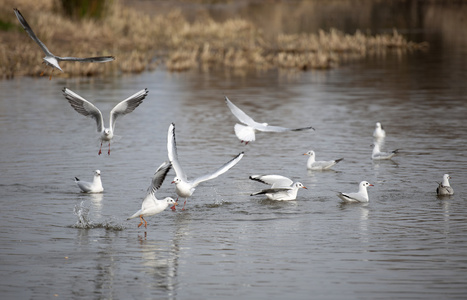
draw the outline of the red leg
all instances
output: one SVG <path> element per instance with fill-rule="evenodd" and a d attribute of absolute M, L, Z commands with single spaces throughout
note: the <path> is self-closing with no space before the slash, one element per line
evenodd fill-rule
<path fill-rule="evenodd" d="M 182 210 L 182 211 L 185 210 L 186 201 L 185 199 L 184 204 Z"/>
<path fill-rule="evenodd" d="M 147 222 L 143 217 L 142 219 L 144 220 L 145 224 L 144 225 L 147 230 Z"/>
<path fill-rule="evenodd" d="M 108 151 L 108 155 L 110 155 L 110 141 L 108 147 L 109 147 Z"/>
<path fill-rule="evenodd" d="M 100 148 L 98 154 L 99 155 L 101 155 L 102 151 L 101 152 L 102 144 L 102 140 L 101 143 Z"/>
<path fill-rule="evenodd" d="M 145 220 L 141 217 L 143 216 L 141 215 L 139 216 L 141 221 L 139 225 L 138 224 L 138 228 L 143 224 L 143 220 Z"/>
<path fill-rule="evenodd" d="M 53 67 L 52 70 L 52 71 L 49 77 L 49 80 L 51 80 L 54 69 Z"/>

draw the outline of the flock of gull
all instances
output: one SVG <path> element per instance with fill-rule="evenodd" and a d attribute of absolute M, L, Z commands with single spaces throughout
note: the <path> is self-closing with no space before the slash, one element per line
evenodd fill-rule
<path fill-rule="evenodd" d="M 175 124 L 171 123 L 168 129 L 167 142 L 168 160 L 160 165 L 155 172 L 140 209 L 127 219 L 140 218 L 139 227 L 143 225 L 147 228 L 147 221 L 143 218 L 160 213 L 170 206 L 173 211 L 177 205 L 179 197 L 184 199 L 183 211 L 187 200 L 192 194 L 200 183 L 213 179 L 223 174 L 236 165 L 244 157 L 244 152 L 242 152 L 213 172 L 190 180 L 179 162 L 176 145 Z M 140 105 L 149 93 L 148 89 L 141 90 L 116 105 L 110 112 L 108 127 L 105 127 L 102 113 L 94 104 L 67 88 L 63 88 L 63 94 L 74 110 L 83 115 L 95 120 L 101 143 L 98 154 L 101 155 L 103 142 L 108 144 L 108 155 L 110 155 L 110 145 L 113 138 L 117 118 L 132 112 Z M 236 135 L 240 142 L 247 144 L 255 141 L 257 132 L 280 132 L 314 130 L 312 126 L 300 128 L 288 128 L 256 122 L 242 110 L 225 97 L 226 104 L 233 114 L 242 124 L 235 124 L 234 129 Z M 264 195 L 270 200 L 285 201 L 296 200 L 299 189 L 307 189 L 303 184 L 280 175 L 251 175 L 250 179 L 271 186 L 268 188 L 251 194 L 251 196 Z M 52 67 L 52 73 L 55 68 L 63 72 L 58 63 L 62 61 L 93 62 L 107 62 L 115 60 L 113 56 L 81 58 L 71 57 L 60 57 L 51 53 L 35 34 L 20 12 L 15 7 L 14 11 L 23 28 L 28 34 L 40 47 L 46 55 L 43 59 L 46 66 Z M 374 140 L 373 149 L 371 157 L 374 160 L 390 160 L 398 153 L 399 149 L 386 152 L 381 151 L 386 134 L 382 126 L 378 121 L 373 134 Z M 337 196 L 347 203 L 360 203 L 369 202 L 367 187 L 374 186 L 366 181 L 360 181 L 358 193 L 345 193 L 339 192 Z M 160 188 L 172 167 L 176 175 L 172 182 L 175 186 L 175 191 L 178 197 L 175 201 L 171 196 L 160 200 L 156 198 L 156 193 Z M 93 181 L 89 182 L 82 181 L 75 177 L 76 185 L 85 193 L 100 193 L 104 191 L 102 183 L 100 170 L 95 170 Z M 311 150 L 303 154 L 309 156 L 307 163 L 307 168 L 312 171 L 328 170 L 344 159 L 343 158 L 327 161 L 316 161 L 315 151 Z M 449 183 L 450 175 L 444 174 L 443 181 L 438 184 L 437 195 L 451 195 L 455 193 Z"/>

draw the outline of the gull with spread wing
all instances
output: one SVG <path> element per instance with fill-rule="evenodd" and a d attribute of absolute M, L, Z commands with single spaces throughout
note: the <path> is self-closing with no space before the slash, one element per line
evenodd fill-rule
<path fill-rule="evenodd" d="M 173 198 L 167 197 L 161 200 L 158 200 L 155 195 L 157 191 L 161 186 L 167 174 L 171 168 L 171 162 L 164 162 L 159 166 L 154 175 L 150 186 L 147 191 L 146 197 L 144 199 L 142 203 L 141 209 L 127 219 L 128 220 L 139 217 L 141 222 L 139 223 L 138 228 L 144 223 L 144 227 L 147 228 L 147 222 L 143 217 L 151 216 L 159 213 L 165 210 L 170 204 L 178 205 Z"/>
<path fill-rule="evenodd" d="M 109 126 L 108 128 L 104 127 L 104 120 L 101 111 L 93 104 L 67 88 L 63 88 L 63 93 L 70 104 L 77 112 L 87 117 L 93 118 L 97 124 L 97 131 L 100 135 L 101 145 L 98 154 L 101 155 L 102 142 L 108 142 L 109 149 L 108 150 L 108 155 L 110 155 L 110 142 L 114 136 L 115 124 L 118 117 L 130 113 L 139 106 L 148 94 L 148 89 L 142 90 L 122 101 L 113 108 L 110 113 Z"/>
<path fill-rule="evenodd" d="M 255 141 L 255 131 L 274 132 L 300 131 L 310 129 L 314 130 L 312 126 L 300 128 L 288 128 L 276 126 L 271 126 L 266 123 L 259 123 L 255 121 L 249 116 L 239 108 L 232 103 L 226 96 L 225 98 L 226 104 L 234 115 L 239 121 L 246 125 L 242 125 L 237 123 L 234 128 L 236 136 L 241 142 L 241 143 L 245 142 L 245 145 L 250 142 Z"/>
<path fill-rule="evenodd" d="M 291 201 L 296 200 L 299 188 L 307 189 L 302 183 L 298 182 L 294 183 L 291 179 L 280 175 L 253 175 L 249 177 L 252 180 L 260 182 L 266 184 L 271 185 L 271 188 L 267 189 L 251 194 L 250 196 L 259 195 L 265 194 L 267 198 L 271 200 L 286 201 Z"/>
<path fill-rule="evenodd" d="M 371 146 L 373 146 L 372 156 L 371 156 L 373 160 L 388 160 L 390 159 L 399 152 L 400 149 L 398 149 L 388 152 L 381 152 L 380 147 L 381 146 L 377 143 L 375 143 Z"/>
<path fill-rule="evenodd" d="M 59 61 L 66 61 L 89 62 L 106 62 L 113 61 L 115 58 L 112 56 L 90 57 L 85 58 L 69 57 L 60 57 L 53 54 L 49 50 L 42 41 L 38 38 L 17 8 L 15 8 L 14 11 L 21 25 L 31 38 L 31 39 L 37 43 L 45 54 L 46 55 L 43 59 L 45 64 L 52 67 L 52 73 L 55 68 L 63 72 L 63 71 L 59 65 Z M 52 75 L 51 73 L 49 80 L 51 79 Z M 42 71 L 41 76 L 45 73 Z"/>
<path fill-rule="evenodd" d="M 186 199 L 192 195 L 196 187 L 201 183 L 215 178 L 226 172 L 238 163 L 242 158 L 244 154 L 243 152 L 240 153 L 213 173 L 204 175 L 192 180 L 188 180 L 186 174 L 179 163 L 176 144 L 175 133 L 175 124 L 173 123 L 169 126 L 168 133 L 168 140 L 167 144 L 168 154 L 169 159 L 174 169 L 176 176 L 171 183 L 174 183 L 176 188 L 176 192 L 179 197 L 186 198 L 182 209 L 183 211 L 186 204 Z M 175 209 L 174 205 L 171 209 Z"/>

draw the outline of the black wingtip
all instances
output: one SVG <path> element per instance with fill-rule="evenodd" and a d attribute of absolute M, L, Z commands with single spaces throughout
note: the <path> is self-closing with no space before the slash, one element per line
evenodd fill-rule
<path fill-rule="evenodd" d="M 336 159 L 335 162 L 338 163 L 343 160 L 345 159 L 343 158 L 339 158 L 341 159 Z"/>
<path fill-rule="evenodd" d="M 80 179 L 76 177 L 75 178 L 76 181 L 80 181 Z"/>

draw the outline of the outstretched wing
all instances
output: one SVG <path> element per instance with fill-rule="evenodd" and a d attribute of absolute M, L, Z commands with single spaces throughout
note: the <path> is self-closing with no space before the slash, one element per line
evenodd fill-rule
<path fill-rule="evenodd" d="M 168 130 L 167 143 L 168 157 L 170 162 L 171 162 L 177 177 L 185 181 L 187 180 L 187 177 L 180 164 L 178 158 L 175 135 L 175 124 L 171 123 Z"/>
<path fill-rule="evenodd" d="M 259 124 L 255 121 L 249 116 L 239 108 L 236 106 L 225 96 L 225 100 L 227 105 L 231 111 L 238 120 L 243 123 L 250 126 L 255 127 Z"/>
<path fill-rule="evenodd" d="M 31 28 L 27 22 L 18 9 L 14 8 L 14 11 L 20 23 L 24 29 L 28 34 L 41 48 L 45 54 L 50 56 L 54 56 L 36 35 Z"/>
<path fill-rule="evenodd" d="M 200 183 L 217 177 L 224 173 L 234 166 L 241 160 L 244 155 L 244 152 L 241 152 L 235 157 L 231 160 L 225 164 L 213 173 L 211 174 L 207 174 L 203 176 L 199 177 L 194 180 L 193 181 L 193 187 L 195 187 Z"/>
<path fill-rule="evenodd" d="M 250 194 L 250 196 L 265 194 L 273 194 L 281 192 L 285 192 L 290 190 L 293 188 L 289 187 L 283 187 L 281 188 L 275 188 L 265 189 L 261 191 Z"/>
<path fill-rule="evenodd" d="M 90 57 L 86 58 L 68 57 L 55 57 L 60 61 L 67 61 L 86 62 L 107 62 L 115 60 L 115 57 L 111 56 L 103 56 L 99 57 Z"/>
<path fill-rule="evenodd" d="M 97 131 L 102 132 L 104 127 L 102 114 L 100 110 L 90 102 L 80 96 L 67 88 L 65 88 L 62 90 L 65 97 L 73 108 L 79 113 L 87 117 L 91 117 L 91 118 L 95 119 L 97 126 Z"/>
<path fill-rule="evenodd" d="M 161 186 L 172 166 L 172 164 L 171 163 L 166 161 L 159 166 L 154 175 L 150 186 L 148 189 L 148 194 L 151 193 L 154 195 Z"/>
<path fill-rule="evenodd" d="M 147 88 L 145 89 L 140 91 L 136 93 L 124 100 L 118 104 L 111 110 L 110 115 L 110 126 L 112 129 L 113 132 L 115 128 L 115 123 L 118 117 L 121 116 L 125 115 L 132 112 L 133 111 L 140 105 L 148 94 L 148 90 Z"/>
<path fill-rule="evenodd" d="M 255 129 L 266 132 L 277 132 L 296 131 L 300 131 L 307 130 L 311 129 L 314 130 L 314 128 L 310 126 L 309 127 L 297 128 L 288 128 L 277 126 L 272 126 L 264 124 L 259 124 L 259 126 L 255 128 Z"/>
<path fill-rule="evenodd" d="M 252 180 L 257 181 L 262 183 L 267 184 L 272 186 L 272 188 L 285 187 L 289 187 L 293 184 L 292 180 L 284 176 L 278 175 L 253 175 L 249 177 Z"/>

